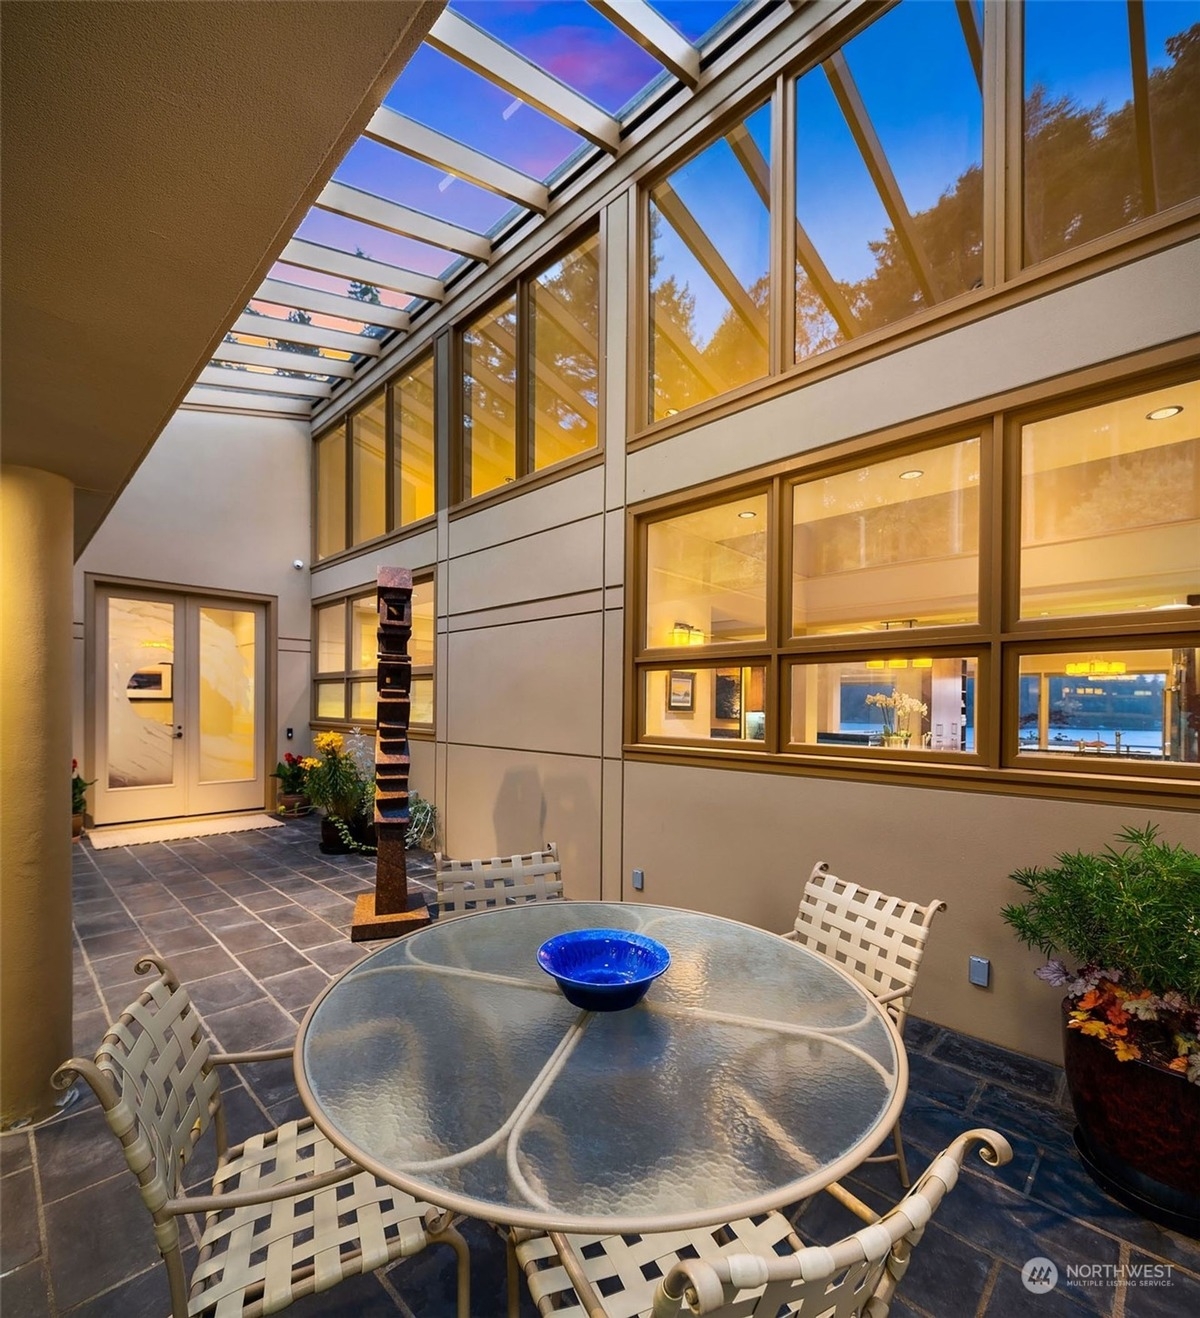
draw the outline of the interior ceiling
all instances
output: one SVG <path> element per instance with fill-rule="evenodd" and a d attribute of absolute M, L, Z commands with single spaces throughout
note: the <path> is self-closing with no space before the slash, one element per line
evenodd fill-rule
<path fill-rule="evenodd" d="M 3 461 L 61 473 L 76 485 L 76 548 L 85 544 L 321 190 L 443 8 L 443 0 L 360 0 L 345 9 L 319 1 L 149 0 L 139 3 L 50 3 L 7 0 L 1 8 L 3 136 Z"/>

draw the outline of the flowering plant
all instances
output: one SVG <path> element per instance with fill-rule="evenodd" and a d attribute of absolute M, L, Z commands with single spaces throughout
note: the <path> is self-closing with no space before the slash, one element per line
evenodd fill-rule
<path fill-rule="evenodd" d="M 308 760 L 288 752 L 278 763 L 272 776 L 279 780 L 281 792 L 287 794 L 302 794 L 305 790 Z"/>
<path fill-rule="evenodd" d="M 1034 973 L 1049 984 L 1066 989 L 1069 1005 L 1068 1027 L 1097 1039 L 1122 1061 L 1140 1058 L 1179 1073 L 1200 1086 L 1200 857 L 1181 846 L 1158 842 L 1156 827 L 1128 828 L 1117 836 L 1128 846 L 1096 853 L 1059 854 L 1057 868 L 1017 870 L 1011 877 L 1031 895 L 1026 903 L 1006 906 L 1001 913 L 1023 942 L 1046 953 L 1064 950 L 1081 964 L 1070 971 L 1061 959 L 1053 959 Z"/>
<path fill-rule="evenodd" d="M 866 705 L 880 708 L 883 719 L 883 730 L 885 735 L 900 735 L 906 737 L 911 734 L 911 719 L 913 714 L 918 714 L 922 719 L 929 711 L 926 703 L 893 687 L 890 695 L 879 692 L 868 694 L 866 698 Z"/>
<path fill-rule="evenodd" d="M 315 757 L 308 757 L 301 762 L 306 771 L 305 790 L 312 803 L 334 820 L 341 820 L 348 824 L 371 817 L 375 787 L 373 769 L 363 764 L 364 756 L 360 742 L 362 738 L 352 739 L 349 749 L 342 734 L 330 731 L 317 734 L 314 738 Z"/>
<path fill-rule="evenodd" d="M 72 813 L 78 815 L 83 814 L 86 809 L 86 791 L 97 780 L 84 780 L 78 771 L 78 759 L 72 759 Z"/>

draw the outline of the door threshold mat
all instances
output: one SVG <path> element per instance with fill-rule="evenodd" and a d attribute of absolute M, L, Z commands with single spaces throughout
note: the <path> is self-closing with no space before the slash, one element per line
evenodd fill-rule
<path fill-rule="evenodd" d="M 169 842 L 220 834 L 283 827 L 283 822 L 264 813 L 245 815 L 172 820 L 136 825 L 113 825 L 87 830 L 87 839 L 93 848 L 100 850 L 156 842 Z"/>

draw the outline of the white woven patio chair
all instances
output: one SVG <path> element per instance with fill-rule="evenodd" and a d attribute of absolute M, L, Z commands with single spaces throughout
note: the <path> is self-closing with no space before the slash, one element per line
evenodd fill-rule
<path fill-rule="evenodd" d="M 849 883 L 830 873 L 828 862 L 819 861 L 813 868 L 802 895 L 794 927 L 781 936 L 797 942 L 837 963 L 884 1005 L 902 1034 L 904 1028 L 933 915 L 946 909 L 945 901 L 935 900 L 923 905 Z M 903 1188 L 910 1185 L 898 1121 L 892 1132 L 895 1152 L 868 1158 L 868 1162 L 895 1161 Z"/>
<path fill-rule="evenodd" d="M 557 844 L 547 842 L 542 850 L 504 858 L 451 860 L 439 852 L 435 857 L 435 876 L 440 918 L 464 914 L 469 911 L 562 898 L 563 886 Z"/>
<path fill-rule="evenodd" d="M 830 1246 L 805 1246 L 793 1233 L 791 1225 L 778 1212 L 720 1227 L 641 1236 L 536 1235 L 518 1232 L 510 1251 L 510 1313 L 515 1295 L 514 1269 L 520 1265 L 540 1316 L 558 1318 L 666 1318 L 683 1313 L 719 1315 L 725 1318 L 885 1318 L 893 1295 L 908 1266 L 910 1254 L 945 1195 L 955 1186 L 967 1150 L 978 1141 L 983 1162 L 997 1167 L 1010 1161 L 1012 1149 L 1002 1134 L 976 1128 L 957 1137 L 933 1162 L 899 1204 L 880 1217 L 846 1192 L 835 1196 L 870 1224 Z"/>
<path fill-rule="evenodd" d="M 465 1241 L 450 1225 L 450 1216 L 391 1187 L 348 1160 L 305 1118 L 253 1136 L 233 1148 L 228 1146 L 218 1066 L 292 1057 L 292 1048 L 224 1055 L 214 1052 L 188 995 L 166 962 L 150 955 L 136 962 L 136 973 L 160 972 L 107 1030 L 94 1059 L 72 1058 L 56 1071 L 53 1084 L 65 1090 L 80 1076 L 91 1086 L 139 1184 L 167 1270 L 173 1318 L 252 1318 L 276 1312 L 298 1299 L 417 1252 L 434 1242 L 448 1244 L 457 1254 L 458 1318 L 469 1315 L 469 1255 Z M 218 1156 L 210 1194 L 184 1194 L 181 1173 L 210 1124 L 214 1130 Z M 200 1215 L 199 1254 L 189 1283 L 181 1258 L 180 1217 Z"/>

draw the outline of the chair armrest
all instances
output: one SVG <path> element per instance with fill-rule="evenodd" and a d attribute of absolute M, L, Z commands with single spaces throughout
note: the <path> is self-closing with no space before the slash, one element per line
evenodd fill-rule
<path fill-rule="evenodd" d="M 902 987 L 889 992 L 885 994 L 879 994 L 873 995 L 877 1003 L 881 1004 L 885 1004 L 902 999 L 912 993 L 912 989 Z"/>
<path fill-rule="evenodd" d="M 182 1196 L 166 1200 L 162 1205 L 162 1211 L 176 1215 L 216 1212 L 233 1208 L 257 1205 L 311 1194 L 316 1191 L 352 1178 L 362 1173 L 364 1168 L 352 1163 L 315 1176 L 301 1178 L 266 1189 L 235 1191 L 212 1195 Z"/>
<path fill-rule="evenodd" d="M 225 1065 L 247 1063 L 262 1061 L 290 1059 L 294 1057 L 294 1045 L 285 1048 L 224 1054 L 216 1053 L 210 1055 L 210 1061 L 216 1065 Z"/>
<path fill-rule="evenodd" d="M 798 936 L 794 928 L 792 928 L 779 934 L 780 937 L 788 941 L 798 942 Z"/>

